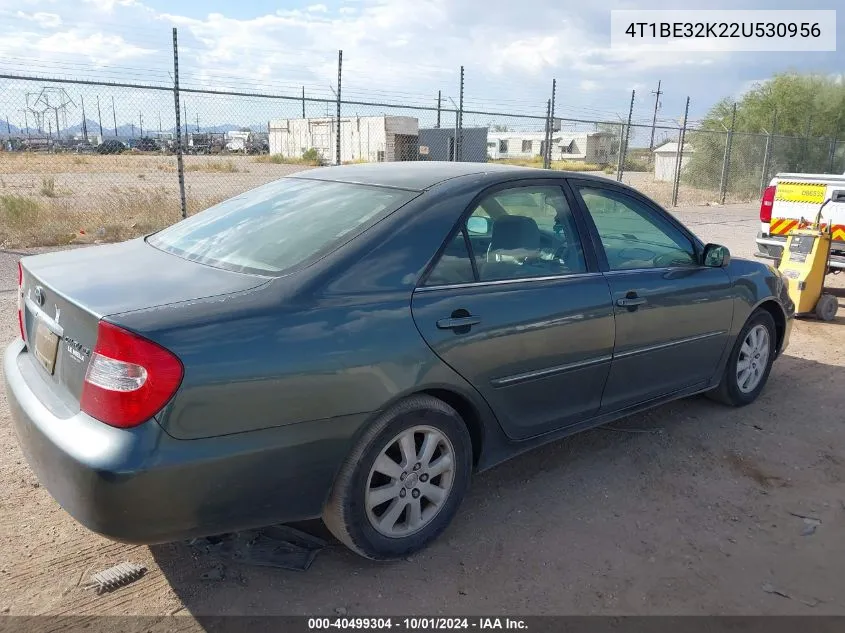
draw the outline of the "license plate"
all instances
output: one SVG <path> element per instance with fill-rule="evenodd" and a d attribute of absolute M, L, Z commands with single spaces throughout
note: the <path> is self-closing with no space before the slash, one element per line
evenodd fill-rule
<path fill-rule="evenodd" d="M 53 374 L 55 367 L 59 338 L 55 333 L 50 330 L 46 324 L 39 320 L 36 324 L 34 352 L 36 357 L 49 373 Z"/>

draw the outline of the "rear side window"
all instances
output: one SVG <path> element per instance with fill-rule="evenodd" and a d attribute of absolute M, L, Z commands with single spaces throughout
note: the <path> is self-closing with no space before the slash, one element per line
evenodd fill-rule
<path fill-rule="evenodd" d="M 157 248 L 203 264 L 241 272 L 261 274 L 277 274 L 307 265 L 359 234 L 400 207 L 416 194 L 401 190 L 353 184 L 290 178 L 286 178 L 258 188 L 223 202 L 149 237 L 148 243 Z"/>

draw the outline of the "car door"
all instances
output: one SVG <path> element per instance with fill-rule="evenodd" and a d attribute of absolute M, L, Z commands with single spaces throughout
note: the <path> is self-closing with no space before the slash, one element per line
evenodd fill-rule
<path fill-rule="evenodd" d="M 505 432 L 512 438 L 523 439 L 577 422 L 598 412 L 614 345 L 614 319 L 608 283 L 598 270 L 592 246 L 581 241 L 587 224 L 573 212 L 571 193 L 563 191 L 559 180 L 523 182 L 489 190 L 468 208 L 453 235 L 449 237 L 422 284 L 415 290 L 412 301 L 413 317 L 422 336 L 438 356 L 475 387 L 494 409 Z"/>
<path fill-rule="evenodd" d="M 643 197 L 617 186 L 593 181 L 573 181 L 572 185 L 587 217 L 600 264 L 611 290 L 616 320 L 616 338 L 611 369 L 601 406 L 602 413 L 615 411 L 683 390 L 703 386 L 712 378 L 728 342 L 733 315 L 733 287 L 726 269 L 702 266 L 700 243 L 664 211 Z"/>

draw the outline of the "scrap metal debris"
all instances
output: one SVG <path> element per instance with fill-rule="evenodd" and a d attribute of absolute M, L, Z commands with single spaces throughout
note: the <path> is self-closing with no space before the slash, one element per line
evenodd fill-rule
<path fill-rule="evenodd" d="M 94 574 L 88 584 L 96 588 L 98 594 L 109 592 L 133 582 L 142 577 L 146 571 L 146 566 L 125 562 Z"/>
<path fill-rule="evenodd" d="M 808 518 L 804 518 L 804 527 L 801 533 L 801 536 L 808 536 L 813 535 L 816 531 L 819 525 L 821 525 L 821 521 L 814 519 Z"/>
<path fill-rule="evenodd" d="M 324 540 L 291 527 L 283 525 L 277 525 L 257 530 L 253 530 L 193 540 L 190 545 L 204 549 L 208 554 L 219 559 L 251 565 L 280 568 L 297 571 L 305 571 L 310 567 L 317 555 L 327 544 Z"/>
<path fill-rule="evenodd" d="M 764 592 L 780 596 L 789 599 L 793 598 L 789 594 L 777 589 L 769 583 L 764 583 L 761 588 Z"/>

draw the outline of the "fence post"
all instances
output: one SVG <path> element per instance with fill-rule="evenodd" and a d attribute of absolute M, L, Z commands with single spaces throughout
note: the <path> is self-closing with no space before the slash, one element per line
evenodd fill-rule
<path fill-rule="evenodd" d="M 777 111 L 775 110 L 773 114 L 773 123 L 771 132 L 767 133 L 766 144 L 764 155 L 764 160 L 761 181 L 760 196 L 767 185 L 767 178 L 770 166 L 770 160 L 776 127 L 777 121 Z"/>
<path fill-rule="evenodd" d="M 336 118 L 337 122 L 336 139 L 336 164 L 341 165 L 341 106 L 342 72 L 342 50 L 338 50 L 338 69 L 337 92 L 337 111 Z"/>
<path fill-rule="evenodd" d="M 301 104 L 302 108 L 302 118 L 304 119 L 306 118 L 305 105 L 305 88 L 303 84 L 302 89 L 302 100 Z"/>
<path fill-rule="evenodd" d="M 97 95 L 96 102 L 97 100 L 98 121 L 101 143 L 104 139 L 104 135 L 103 132 L 101 112 L 100 106 L 99 95 Z"/>
<path fill-rule="evenodd" d="M 462 140 L 463 138 L 463 109 L 464 87 L 464 67 L 461 65 L 460 72 L 460 82 L 459 103 L 458 126 L 458 136 L 456 139 L 456 160 L 460 162 L 463 158 L 462 150 L 463 146 Z"/>
<path fill-rule="evenodd" d="M 181 214 L 182 218 L 187 218 L 187 212 L 184 176 L 183 155 L 180 120 L 180 99 L 179 88 L 178 55 L 177 30 L 174 26 L 172 30 L 173 40 L 174 72 L 174 103 L 176 126 L 176 137 L 177 169 L 180 197 Z"/>
<path fill-rule="evenodd" d="M 543 150 L 543 169 L 549 169 L 548 153 L 548 147 L 550 136 L 551 124 L 550 120 L 551 110 L 551 99 L 547 99 L 547 104 Z"/>
<path fill-rule="evenodd" d="M 439 89 L 437 100 L 437 111 L 436 128 L 440 128 L 441 124 L 441 92 Z"/>
<path fill-rule="evenodd" d="M 118 136 L 118 128 L 116 118 L 116 113 L 115 106 L 114 97 L 112 94 L 111 98 L 113 114 L 113 121 L 115 133 L 115 137 L 117 140 Z"/>
<path fill-rule="evenodd" d="M 623 138 L 620 139 L 620 155 L 617 167 L 617 175 L 616 180 L 621 183 L 624 170 L 624 164 L 626 156 L 631 124 L 633 107 L 635 98 L 635 90 L 632 90 L 632 94 L 629 108 L 629 112 L 627 122 L 623 132 Z"/>
<path fill-rule="evenodd" d="M 735 127 L 737 104 L 733 103 L 732 116 L 730 129 L 728 130 L 726 142 L 720 186 L 720 204 L 724 204 L 725 202 L 728 183 L 730 162 L 733 136 Z"/>
<path fill-rule="evenodd" d="M 832 137 L 830 141 L 830 145 L 828 161 L 828 166 L 827 173 L 833 173 L 835 160 L 835 154 L 837 143 L 836 137 Z"/>
<path fill-rule="evenodd" d="M 546 151 L 548 158 L 548 163 L 547 168 L 551 170 L 552 154 L 551 147 L 554 135 L 555 102 L 556 94 L 556 79 L 553 77 L 549 121 L 549 126 L 548 141 L 546 145 Z"/>
<path fill-rule="evenodd" d="M 690 99 L 687 96 L 683 124 L 679 136 L 679 144 L 677 152 L 672 199 L 672 206 L 676 208 L 678 197 L 681 171 L 683 159 L 683 152 L 685 141 L 685 137 L 688 119 L 688 115 Z"/>

